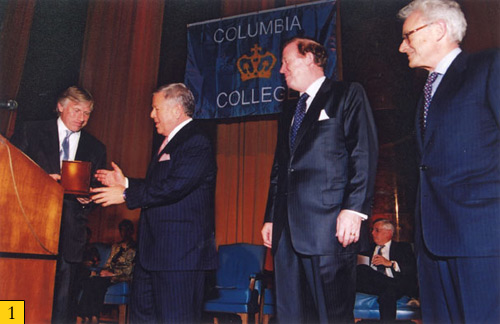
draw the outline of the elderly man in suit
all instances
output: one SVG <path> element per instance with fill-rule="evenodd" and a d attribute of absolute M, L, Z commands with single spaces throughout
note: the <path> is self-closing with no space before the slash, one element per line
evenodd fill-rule
<path fill-rule="evenodd" d="M 153 94 L 151 117 L 154 121 L 159 134 L 165 136 L 163 143 L 152 159 L 145 179 L 125 178 L 118 166 L 113 163 L 113 171 L 99 170 L 96 176 L 107 187 L 94 189 L 93 200 L 106 206 L 125 202 L 129 209 L 142 208 L 139 225 L 138 243 L 139 247 L 133 277 L 130 320 L 134 323 L 195 323 L 200 321 L 203 301 L 205 275 L 207 270 L 215 269 L 217 260 L 216 255 L 214 224 L 214 198 L 216 174 L 216 162 L 211 142 L 198 123 L 191 118 L 194 110 L 194 98 L 190 90 L 183 84 L 171 84 L 160 88 Z"/>
<path fill-rule="evenodd" d="M 10 141 L 25 153 L 56 180 L 60 180 L 61 164 L 63 160 L 75 160 L 91 162 L 92 173 L 106 165 L 106 148 L 102 143 L 82 129 L 87 123 L 93 110 L 94 101 L 90 93 L 81 87 L 73 86 L 65 90 L 58 99 L 57 104 L 58 119 L 44 121 L 26 122 L 17 130 Z M 79 197 L 72 195 L 64 195 L 59 246 L 59 256 L 57 264 L 53 312 L 53 322 L 64 323 L 75 320 L 76 316 L 75 312 L 78 289 L 75 281 L 78 267 L 83 257 L 83 253 L 86 241 L 86 225 L 92 204 L 89 198 Z"/>
<path fill-rule="evenodd" d="M 407 54 L 410 67 L 424 69 L 430 72 L 417 111 L 416 125 L 417 143 L 420 161 L 420 178 L 416 209 L 416 248 L 423 322 L 434 323 L 491 323 L 500 321 L 500 277 L 497 272 L 500 266 L 500 53 L 497 49 L 470 55 L 461 51 L 459 45 L 465 33 L 467 24 L 459 5 L 455 1 L 443 0 L 418 0 L 412 2 L 400 11 L 399 16 L 404 19 L 400 52 Z"/>
<path fill-rule="evenodd" d="M 363 293 L 377 295 L 379 304 L 380 318 L 382 322 L 389 323 L 393 322 L 396 318 L 396 304 L 398 299 L 405 295 L 415 297 L 417 293 L 416 260 L 411 245 L 405 242 L 398 242 L 392 240 L 394 234 L 395 228 L 390 220 L 384 218 L 375 220 L 373 224 L 372 235 L 374 243 L 368 251 L 369 261 L 369 265 L 361 264 L 357 266 L 357 271 L 356 290 Z"/>
<path fill-rule="evenodd" d="M 304 38 L 294 38 L 284 45 L 281 71 L 285 76 L 288 87 L 300 92 L 300 100 L 285 108 L 279 121 L 278 140 L 271 175 L 271 181 L 265 218 L 262 234 L 265 246 L 272 248 L 274 259 L 277 317 L 281 323 L 297 323 L 309 321 L 324 323 L 331 322 L 352 322 L 355 293 L 355 277 L 356 255 L 359 251 L 358 239 L 368 240 L 366 224 L 362 221 L 370 214 L 372 202 L 378 149 L 376 131 L 370 106 L 362 87 L 357 83 L 335 82 L 326 78 L 323 71 L 327 61 L 326 49 L 315 41 Z"/>

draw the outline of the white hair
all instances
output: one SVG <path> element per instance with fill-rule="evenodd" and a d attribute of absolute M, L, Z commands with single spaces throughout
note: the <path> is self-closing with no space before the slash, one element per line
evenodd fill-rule
<path fill-rule="evenodd" d="M 413 12 L 417 11 L 421 13 L 426 23 L 431 23 L 440 20 L 444 21 L 449 34 L 452 40 L 460 43 L 465 35 L 467 24 L 465 17 L 458 3 L 452 0 L 415 0 L 400 10 L 398 14 L 398 18 L 405 19 L 409 17 Z"/>

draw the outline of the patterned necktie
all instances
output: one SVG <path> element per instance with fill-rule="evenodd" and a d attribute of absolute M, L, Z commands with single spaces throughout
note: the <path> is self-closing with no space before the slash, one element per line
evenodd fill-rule
<path fill-rule="evenodd" d="M 293 148 L 295 143 L 295 139 L 298 131 L 306 113 L 306 102 L 309 97 L 308 93 L 303 93 L 300 97 L 300 98 L 296 106 L 293 123 L 290 130 L 290 148 Z"/>
<path fill-rule="evenodd" d="M 66 135 L 64 139 L 63 139 L 61 152 L 60 153 L 61 159 L 64 161 L 69 159 L 69 138 L 73 133 L 72 131 L 68 130 L 66 130 Z"/>
<path fill-rule="evenodd" d="M 436 79 L 439 74 L 435 72 L 431 72 L 428 76 L 424 88 L 424 105 L 421 117 L 421 125 L 422 133 L 423 135 L 426 128 L 426 124 L 429 107 L 432 99 L 432 85 Z"/>
<path fill-rule="evenodd" d="M 377 271 L 385 275 L 386 274 L 385 267 L 384 265 L 377 265 Z M 386 245 L 382 245 L 379 249 L 377 253 L 377 255 L 383 256 L 382 255 L 382 250 L 385 246 Z"/>

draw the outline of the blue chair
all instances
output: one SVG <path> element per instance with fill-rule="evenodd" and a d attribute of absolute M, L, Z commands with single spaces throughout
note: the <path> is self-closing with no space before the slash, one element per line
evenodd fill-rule
<path fill-rule="evenodd" d="M 356 297 L 354 311 L 354 317 L 357 319 L 365 319 L 376 320 L 380 319 L 379 307 L 378 300 L 377 302 L 378 297 L 374 295 L 371 295 L 357 292 Z M 421 314 L 419 306 L 407 305 L 410 300 L 409 296 L 402 296 L 397 302 L 397 307 L 396 320 L 421 320 Z"/>
<path fill-rule="evenodd" d="M 204 311 L 214 313 L 231 313 L 239 315 L 243 324 L 247 324 L 249 315 L 254 314 L 258 317 L 259 307 L 259 278 L 263 270 L 266 248 L 262 245 L 257 245 L 242 243 L 237 244 L 223 245 L 219 246 L 218 254 L 219 262 L 219 267 L 216 273 L 216 289 L 215 293 L 216 297 L 205 300 L 204 305 Z M 216 314 L 214 317 L 214 324 L 218 321 Z"/>
<path fill-rule="evenodd" d="M 355 319 L 359 320 L 363 319 L 368 320 L 379 320 L 380 318 L 378 299 L 376 295 L 371 295 L 357 292 L 356 295 L 354 314 Z M 409 296 L 404 296 L 397 301 L 397 307 L 396 320 L 417 320 L 417 323 L 421 318 L 420 307 L 413 305 L 407 305 L 410 300 Z M 268 324 L 270 319 L 275 313 L 275 303 L 273 290 L 265 288 L 263 295 L 261 309 L 261 316 L 263 324 Z"/>
<path fill-rule="evenodd" d="M 127 322 L 128 312 L 128 307 L 130 291 L 129 282 L 120 282 L 109 286 L 104 299 L 104 304 L 117 305 L 118 307 L 118 323 L 123 324 Z M 106 262 L 110 255 L 111 251 L 111 245 L 103 243 L 94 243 L 94 245 L 97 249 L 99 253 L 100 257 L 100 261 L 98 266 L 96 270 L 100 270 L 105 267 Z"/>

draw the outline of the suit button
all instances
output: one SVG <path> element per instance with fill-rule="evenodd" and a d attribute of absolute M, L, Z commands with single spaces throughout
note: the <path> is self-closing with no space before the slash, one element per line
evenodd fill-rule
<path fill-rule="evenodd" d="M 428 170 L 428 166 L 424 165 L 422 165 L 418 168 L 422 171 L 427 171 Z"/>
<path fill-rule="evenodd" d="M 289 171 L 289 173 L 295 172 L 296 171 L 292 168 L 291 168 L 287 171 Z"/>

